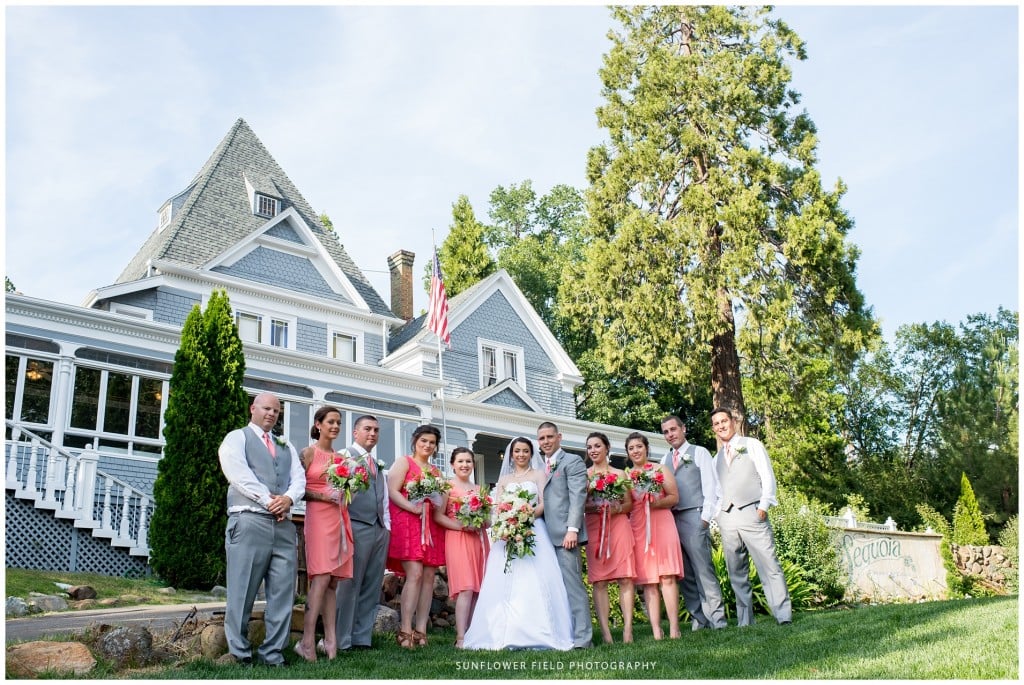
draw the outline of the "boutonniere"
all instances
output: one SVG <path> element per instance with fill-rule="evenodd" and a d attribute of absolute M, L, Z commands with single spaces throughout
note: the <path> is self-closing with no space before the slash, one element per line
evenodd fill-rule
<path fill-rule="evenodd" d="M 280 435 L 274 435 L 273 438 L 275 443 L 280 446 L 284 447 L 288 445 L 287 439 Z"/>
<path fill-rule="evenodd" d="M 692 463 L 692 459 L 690 457 L 689 452 L 683 451 L 681 455 L 681 460 L 684 466 L 688 466 Z"/>
<path fill-rule="evenodd" d="M 745 454 L 747 451 L 747 447 L 744 445 L 742 445 L 737 447 L 735 451 L 736 451 L 737 454 Z"/>
<path fill-rule="evenodd" d="M 554 457 L 548 457 L 548 464 L 549 470 L 551 474 L 555 473 L 559 464 L 558 460 Z"/>

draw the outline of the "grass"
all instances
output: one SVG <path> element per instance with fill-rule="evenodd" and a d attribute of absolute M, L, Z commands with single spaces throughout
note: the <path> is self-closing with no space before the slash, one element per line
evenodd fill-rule
<path fill-rule="evenodd" d="M 285 672 L 261 667 L 219 666 L 202 659 L 177 667 L 157 667 L 120 675 L 107 672 L 101 676 L 158 679 L 368 679 L 408 680 L 439 679 L 587 679 L 591 680 L 626 679 L 1018 679 L 1018 600 L 1017 596 L 907 604 L 867 606 L 859 608 L 796 613 L 792 627 L 779 627 L 770 618 L 759 616 L 755 627 L 685 633 L 681 639 L 655 642 L 644 624 L 635 627 L 637 642 L 631 645 L 616 644 L 566 653 L 549 651 L 471 652 L 453 649 L 453 631 L 432 631 L 430 647 L 412 652 L 399 649 L 388 636 L 375 636 L 375 650 L 342 654 L 335 661 L 301 662 L 293 652 L 285 657 L 291 665 Z"/>
<path fill-rule="evenodd" d="M 97 599 L 112 598 L 128 595 L 139 597 L 141 604 L 172 604 L 206 600 L 208 596 L 202 593 L 182 592 L 168 595 L 157 592 L 167 584 L 154 579 L 114 577 L 90 573 L 77 573 L 7 568 L 5 572 L 5 596 L 27 598 L 30 592 L 49 594 L 57 594 L 62 591 L 53 583 L 58 582 L 73 585 L 89 585 L 97 591 Z"/>

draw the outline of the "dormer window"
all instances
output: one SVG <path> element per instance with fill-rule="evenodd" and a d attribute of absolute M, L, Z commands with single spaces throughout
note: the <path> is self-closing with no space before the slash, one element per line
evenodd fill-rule
<path fill-rule="evenodd" d="M 158 228 L 158 232 L 163 230 L 170 224 L 172 212 L 171 204 L 169 202 L 159 211 Z"/>
<path fill-rule="evenodd" d="M 522 387 L 524 375 L 523 351 L 521 347 L 478 339 L 478 348 L 480 363 L 480 387 L 487 387 L 508 379 L 517 383 Z"/>
<path fill-rule="evenodd" d="M 278 215 L 279 209 L 280 201 L 274 198 L 258 193 L 255 196 L 255 213 L 259 216 L 270 218 Z"/>

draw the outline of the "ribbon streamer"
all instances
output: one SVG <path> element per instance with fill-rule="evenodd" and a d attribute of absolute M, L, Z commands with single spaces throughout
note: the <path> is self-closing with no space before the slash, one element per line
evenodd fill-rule
<path fill-rule="evenodd" d="M 650 493 L 643 493 L 646 518 L 646 529 L 645 552 L 646 554 L 649 550 L 651 541 L 651 525 Z"/>
<path fill-rule="evenodd" d="M 604 501 L 601 505 L 601 526 L 599 542 L 599 555 L 603 555 L 606 560 L 610 557 L 610 533 L 607 529 L 610 518 L 610 503 Z"/>

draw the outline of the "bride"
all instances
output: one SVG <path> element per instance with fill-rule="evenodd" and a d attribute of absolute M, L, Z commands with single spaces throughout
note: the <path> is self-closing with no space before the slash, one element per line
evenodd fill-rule
<path fill-rule="evenodd" d="M 513 559 L 506 574 L 506 548 L 504 540 L 494 541 L 488 559 L 478 599 L 464 642 L 465 649 L 554 649 L 567 651 L 573 648 L 570 608 L 554 549 L 543 522 L 535 519 L 533 526 L 535 541 L 533 555 Z M 543 513 L 543 488 L 546 478 L 540 456 L 535 457 L 532 442 L 525 437 L 517 437 L 507 446 L 502 465 L 501 474 L 494 493 L 495 503 L 506 489 L 521 488 L 536 496 L 535 518 Z"/>

